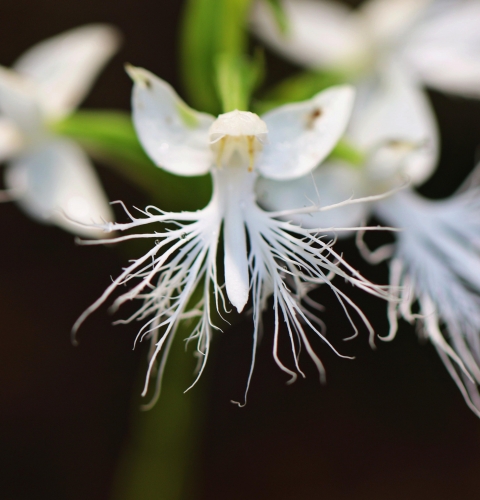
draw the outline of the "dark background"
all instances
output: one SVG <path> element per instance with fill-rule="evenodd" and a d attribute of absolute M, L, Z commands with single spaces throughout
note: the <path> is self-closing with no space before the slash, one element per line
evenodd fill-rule
<path fill-rule="evenodd" d="M 430 344 L 420 342 L 412 327 L 403 324 L 396 339 L 371 351 L 365 330 L 357 340 L 345 344 L 340 340 L 351 333 L 339 306 L 323 288 L 313 296 L 327 307 L 324 317 L 332 340 L 345 354 L 356 354 L 356 361 L 340 360 L 319 341 L 313 344 L 327 367 L 328 384 L 322 387 L 306 356 L 303 363 L 309 377 L 289 387 L 271 357 L 272 318 L 266 313 L 265 332 L 246 409 L 239 409 L 229 401 L 241 397 L 248 371 L 252 329 L 248 317 L 215 339 L 208 375 L 208 407 L 201 455 L 197 461 L 198 499 L 370 499 L 479 498 L 480 422 L 468 409 Z M 146 352 L 142 348 L 131 352 L 136 327 L 112 326 L 105 308 L 93 315 L 80 331 L 80 346 L 72 347 L 69 331 L 75 319 L 104 289 L 111 275 L 117 275 L 122 260 L 117 248 L 75 246 L 72 236 L 53 227 L 39 225 L 26 217 L 13 203 L 0 205 L 0 468 L 0 498 L 7 500 L 42 499 L 108 500 L 115 468 L 129 432 L 129 408 L 139 402 L 135 381 Z M 122 68 L 125 61 L 146 67 L 178 88 L 177 44 L 179 15 L 183 3 L 176 0 L 85 0 L 81 2 L 50 0 L 0 0 L 0 62 L 7 66 L 35 42 L 81 24 L 100 21 L 117 25 L 125 35 L 124 48 L 102 75 L 83 107 L 128 109 L 131 85 Z M 421 191 L 430 197 L 450 195 L 473 165 L 480 138 L 480 103 L 431 93 L 440 124 L 444 148 L 440 169 Z M 109 197 L 142 206 L 147 200 L 107 167 L 98 166 Z M 385 305 L 353 291 L 352 295 L 362 306 L 379 332 L 386 330 Z M 387 282 L 386 267 L 370 268 L 360 262 L 351 243 L 343 242 L 339 248 L 374 281 Z M 275 78 L 289 73 L 293 68 L 268 55 L 269 67 Z"/>

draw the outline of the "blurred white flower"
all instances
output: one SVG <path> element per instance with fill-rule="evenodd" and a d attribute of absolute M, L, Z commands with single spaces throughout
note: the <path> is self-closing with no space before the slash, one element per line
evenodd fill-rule
<path fill-rule="evenodd" d="M 213 331 L 219 329 L 212 319 L 212 311 L 228 310 L 228 301 L 241 313 L 251 297 L 254 326 L 252 365 L 253 370 L 262 314 L 272 294 L 275 319 L 273 355 L 279 367 L 294 380 L 301 371 L 298 360 L 301 346 L 305 348 L 323 377 L 323 366 L 311 347 L 304 328 L 308 326 L 328 344 L 321 322 L 303 306 L 302 302 L 311 303 L 306 294 L 313 287 L 324 283 L 332 290 L 346 311 L 353 309 L 367 326 L 373 339 L 373 332 L 365 316 L 351 300 L 330 281 L 336 275 L 352 284 L 378 297 L 386 297 L 385 290 L 368 282 L 333 249 L 333 241 L 326 240 L 320 228 L 307 229 L 278 219 L 288 213 L 265 212 L 257 204 L 253 186 L 259 176 L 287 181 L 306 175 L 327 156 L 343 133 L 349 118 L 353 101 L 353 89 L 347 86 L 335 87 L 320 93 L 308 101 L 283 106 L 260 117 L 253 113 L 236 110 L 216 117 L 191 110 L 167 83 L 141 68 L 128 68 L 135 83 L 133 94 L 133 119 L 140 140 L 147 153 L 157 165 L 177 175 L 192 176 L 211 173 L 213 182 L 213 195 L 207 207 L 196 212 L 167 213 L 155 207 L 147 207 L 139 219 L 129 214 L 131 222 L 101 225 L 105 231 L 122 231 L 154 223 L 168 224 L 161 230 L 115 238 L 108 242 L 116 242 L 134 238 L 151 238 L 155 242 L 152 249 L 126 267 L 101 296 L 77 321 L 74 332 L 86 317 L 103 303 L 118 286 L 137 280 L 137 284 L 114 301 L 114 309 L 131 299 L 141 299 L 142 305 L 128 320 L 147 320 L 138 335 L 139 340 L 151 336 L 154 344 L 144 391 L 144 395 L 159 352 L 163 352 L 158 374 L 156 395 L 159 391 L 166 355 L 181 319 L 195 316 L 198 322 L 188 341 L 196 341 L 200 358 L 199 377 L 206 362 Z M 294 369 L 288 368 L 279 357 L 278 346 L 282 321 L 286 326 L 286 337 L 292 348 Z M 220 240 L 224 251 L 224 286 L 217 265 Z M 310 213 L 321 209 L 313 204 L 299 212 Z M 201 296 L 193 294 L 200 286 Z M 346 205 L 360 201 L 348 200 Z"/>
<path fill-rule="evenodd" d="M 266 1 L 257 1 L 253 12 L 252 26 L 255 33 L 274 48 L 297 63 L 316 69 L 340 70 L 361 77 L 375 71 L 378 63 L 392 62 L 401 64 L 421 82 L 432 88 L 465 96 L 480 98 L 480 0 L 367 0 L 357 9 L 353 10 L 340 3 L 326 0 L 281 0 L 290 28 L 286 34 L 282 34 Z"/>
<path fill-rule="evenodd" d="M 480 400 L 477 387 L 480 381 L 480 220 L 479 189 L 475 185 L 443 201 L 426 200 L 411 189 L 405 189 L 385 199 L 356 206 L 347 206 L 335 211 L 333 220 L 328 212 L 319 212 L 310 217 L 296 218 L 304 226 L 359 225 L 372 213 L 387 225 L 403 229 L 396 234 L 396 244 L 382 247 L 371 253 L 360 238 L 358 243 L 363 255 L 373 264 L 393 256 L 390 265 L 390 285 L 398 300 L 391 301 L 389 307 L 390 332 L 383 340 L 392 340 L 396 334 L 398 316 L 418 324 L 420 335 L 429 337 L 472 410 L 480 417 Z M 296 185 L 263 179 L 257 184 L 258 201 L 271 210 L 279 210 L 301 206 L 305 199 L 318 197 L 321 204 L 334 203 L 349 196 L 366 196 L 391 189 L 406 178 L 414 185 L 422 184 L 436 165 L 437 149 L 435 123 L 421 88 L 407 80 L 408 73 L 391 66 L 381 72 L 383 78 L 362 85 L 346 136 L 352 144 L 364 152 L 365 162 L 360 167 L 328 160 L 313 172 L 314 184 L 311 175 L 295 180 Z M 418 301 L 418 313 L 412 313 L 412 305 Z"/>
<path fill-rule="evenodd" d="M 115 29 L 106 25 L 87 25 L 67 32 L 37 44 L 20 57 L 10 70 L 0 66 L 0 162 L 6 161 L 5 182 L 7 190 L 3 192 L 3 197 L 14 199 L 31 216 L 40 221 L 57 224 L 64 229 L 84 236 L 98 236 L 100 231 L 71 222 L 78 221 L 85 224 L 112 219 L 112 213 L 98 178 L 90 161 L 75 142 L 52 133 L 52 125 L 72 112 L 88 92 L 96 76 L 117 49 L 119 44 L 119 35 Z"/>

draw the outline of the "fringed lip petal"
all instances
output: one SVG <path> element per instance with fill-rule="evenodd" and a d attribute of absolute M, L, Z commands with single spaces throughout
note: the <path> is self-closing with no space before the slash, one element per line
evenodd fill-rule
<path fill-rule="evenodd" d="M 213 163 L 213 154 L 209 146 L 209 139 L 208 132 L 211 125 L 215 120 L 213 116 L 193 110 L 184 103 L 169 84 L 144 69 L 129 66 L 127 70 L 134 82 L 132 101 L 134 124 L 140 141 L 148 154 L 155 163 L 162 168 L 174 174 L 184 176 L 196 176 L 206 174 L 210 169 Z"/>
<path fill-rule="evenodd" d="M 315 169 L 311 174 L 289 181 L 278 181 L 259 177 L 256 186 L 257 199 L 259 204 L 272 211 L 288 210 L 310 205 L 329 206 L 351 198 L 363 197 L 367 191 L 362 172 L 340 161 L 327 160 L 326 162 Z M 361 224 L 366 218 L 370 207 L 368 203 L 348 205 L 330 211 L 305 214 L 292 214 L 288 219 L 304 228 L 336 228 L 355 227 Z M 347 236 L 349 233 L 341 232 L 338 236 Z"/>
<path fill-rule="evenodd" d="M 49 119 L 58 119 L 70 113 L 86 96 L 98 74 L 107 62 L 118 49 L 120 42 L 120 33 L 110 25 L 94 24 L 80 27 L 66 32 L 41 42 L 30 49 L 17 60 L 13 67 L 18 73 L 27 77 L 38 86 L 39 98 L 44 110 Z"/>
<path fill-rule="evenodd" d="M 55 139 L 44 143 L 18 157 L 7 167 L 5 181 L 8 188 L 16 194 L 16 200 L 31 217 L 45 223 L 53 223 L 77 235 L 91 237 L 99 237 L 104 233 L 94 225 L 113 220 L 113 214 L 90 161 L 83 152 L 74 142 L 64 139 Z"/>
<path fill-rule="evenodd" d="M 257 168 L 261 175 L 267 178 L 278 180 L 294 179 L 306 175 L 325 159 L 343 134 L 350 118 L 354 100 L 354 91 L 353 87 L 346 85 L 333 87 L 321 92 L 311 99 L 300 103 L 288 104 L 271 111 L 262 116 L 268 128 L 268 142 L 265 146 L 257 162 Z"/>
<path fill-rule="evenodd" d="M 285 0 L 281 2 L 288 18 L 288 29 L 286 33 L 281 33 L 275 21 L 272 10 L 266 1 L 256 2 L 252 12 L 252 29 L 256 35 L 278 51 L 294 61 L 312 68 L 342 66 L 342 64 L 353 63 L 359 58 L 364 57 L 365 49 L 365 42 L 360 20 L 355 17 L 348 8 L 340 4 L 327 1 L 299 0 Z"/>

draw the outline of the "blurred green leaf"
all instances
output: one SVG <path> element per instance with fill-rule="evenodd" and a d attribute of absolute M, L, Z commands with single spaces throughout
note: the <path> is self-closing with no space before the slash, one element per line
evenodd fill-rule
<path fill-rule="evenodd" d="M 186 352 L 184 339 L 189 336 L 193 328 L 191 323 L 184 322 L 179 327 L 168 358 L 160 399 L 150 411 L 141 412 L 137 401 L 132 408 L 132 419 L 129 439 L 122 455 L 114 482 L 112 499 L 117 500 L 187 500 L 196 498 L 199 471 L 198 462 L 205 416 L 206 390 L 209 381 L 204 379 L 205 374 L 196 386 L 188 392 L 184 393 L 193 381 L 197 360 L 190 352 Z M 140 392 L 144 382 L 144 374 L 142 371 L 138 384 Z"/>
<path fill-rule="evenodd" d="M 54 126 L 56 132 L 74 139 L 86 149 L 91 156 L 114 168 L 120 174 L 146 192 L 154 203 L 164 210 L 180 211 L 185 210 L 194 210 L 204 207 L 211 198 L 211 180 L 209 175 L 198 177 L 180 177 L 169 173 L 153 164 L 143 150 L 138 140 L 129 115 L 123 112 L 115 111 L 81 111 L 71 115 L 64 120 Z"/>
<path fill-rule="evenodd" d="M 215 79 L 215 63 L 217 56 L 221 53 L 226 53 L 232 56 L 243 56 L 247 50 L 248 36 L 246 26 L 251 0 L 188 0 L 185 7 L 182 30 L 181 47 L 182 72 L 185 89 L 192 105 L 201 110 L 217 115 L 221 110 L 221 103 L 216 94 Z"/>
<path fill-rule="evenodd" d="M 344 161 L 355 167 L 360 168 L 365 165 L 366 157 L 364 153 L 356 148 L 352 145 L 345 139 L 341 139 L 336 145 L 330 154 L 329 159 L 343 160 Z"/>
<path fill-rule="evenodd" d="M 263 52 L 257 52 L 255 58 L 251 59 L 242 55 L 226 53 L 222 53 L 217 56 L 215 62 L 216 88 L 222 104 L 222 112 L 228 112 L 236 109 L 245 111 L 249 109 L 250 102 L 253 91 L 258 85 L 263 78 L 264 70 Z"/>
<path fill-rule="evenodd" d="M 275 20 L 280 31 L 283 35 L 287 35 L 289 31 L 289 25 L 288 18 L 281 2 L 281 0 L 266 0 L 272 10 Z"/>

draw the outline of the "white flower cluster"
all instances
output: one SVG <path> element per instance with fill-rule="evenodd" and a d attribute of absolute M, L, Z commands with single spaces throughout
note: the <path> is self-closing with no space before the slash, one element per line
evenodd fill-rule
<path fill-rule="evenodd" d="M 423 86 L 472 98 L 480 98 L 480 2 L 476 0 L 368 0 L 355 10 L 324 0 L 281 0 L 290 24 L 286 36 L 281 33 L 266 2 L 257 2 L 252 19 L 253 31 L 268 44 L 293 61 L 311 68 L 347 72 L 356 86 L 358 98 L 346 135 L 351 143 L 366 154 L 362 169 L 344 163 L 326 162 L 312 172 L 321 197 L 334 203 L 352 192 L 366 196 L 390 189 L 403 178 L 408 178 L 413 186 L 421 184 L 432 174 L 438 161 L 439 140 L 435 117 Z M 423 198 L 411 188 L 397 193 L 387 199 L 356 207 L 346 207 L 335 213 L 335 225 L 357 224 L 373 212 L 384 223 L 403 229 L 396 234 L 397 243 L 371 253 L 359 239 L 360 250 L 369 261 L 377 262 L 391 257 L 391 285 L 399 300 L 389 302 L 391 331 L 383 340 L 392 340 L 396 334 L 398 317 L 419 324 L 421 333 L 432 341 L 471 409 L 480 417 L 480 400 L 478 389 L 480 382 L 480 208 L 478 202 L 479 190 L 474 173 L 469 187 L 448 199 L 434 202 Z M 300 196 L 313 196 L 313 188 L 309 178 L 298 179 L 296 186 L 262 181 L 258 191 L 264 206 L 274 210 L 289 200 L 289 206 L 297 206 Z M 314 219 L 301 218 L 302 225 L 328 225 L 332 221 L 319 212 Z M 411 312 L 414 302 L 418 302 L 418 313 Z"/>
<path fill-rule="evenodd" d="M 11 70 L 0 66 L 0 162 L 6 162 L 5 179 L 7 190 L 2 193 L 2 199 L 14 199 L 32 217 L 42 222 L 56 224 L 79 235 L 96 237 L 100 232 L 87 224 L 112 219 L 113 215 L 91 162 L 77 144 L 52 132 L 53 125 L 71 113 L 86 95 L 98 73 L 117 50 L 120 38 L 115 28 L 104 25 L 88 25 L 70 31 L 35 45 L 18 59 Z M 71 219 L 84 223 L 84 225 L 72 224 Z"/>
<path fill-rule="evenodd" d="M 160 393 L 162 374 L 171 344 L 181 322 L 192 318 L 194 327 L 188 340 L 195 342 L 200 361 L 197 379 L 203 371 L 214 331 L 220 329 L 218 318 L 233 307 L 240 313 L 250 304 L 253 321 L 253 352 L 247 391 L 251 380 L 261 328 L 261 317 L 271 297 L 274 314 L 273 356 L 278 366 L 293 379 L 303 374 L 299 361 L 300 350 L 306 350 L 323 379 L 324 369 L 310 342 L 308 331 L 335 350 L 326 337 L 323 323 L 308 306 L 317 307 L 307 295 L 312 288 L 325 284 L 339 300 L 356 333 L 355 314 L 367 328 L 373 345 L 375 335 L 365 315 L 333 280 L 335 276 L 387 302 L 391 331 L 380 339 L 394 339 L 399 317 L 421 326 L 421 332 L 432 341 L 471 409 L 480 417 L 480 208 L 475 174 L 466 188 L 444 201 L 425 200 L 413 190 L 434 172 L 438 159 L 439 141 L 436 121 L 423 85 L 472 98 L 480 97 L 480 0 L 369 0 L 355 11 L 326 0 L 280 0 L 289 24 L 285 34 L 279 29 L 268 1 L 258 0 L 252 13 L 252 29 L 261 39 L 297 64 L 348 75 L 352 84 L 328 88 L 307 101 L 284 105 L 261 116 L 244 110 L 232 110 L 217 117 L 190 109 L 167 83 L 142 68 L 127 67 L 133 82 L 133 120 L 139 141 L 156 166 L 178 176 L 212 175 L 213 195 L 202 211 L 171 213 L 150 205 L 136 217 L 123 205 L 129 221 L 117 224 L 88 159 L 75 143 L 52 132 L 52 123 L 67 117 L 86 94 L 95 76 L 118 47 L 118 34 L 109 26 L 95 25 L 79 28 L 36 45 L 19 59 L 11 71 L 0 67 L 0 161 L 6 161 L 4 199 L 14 199 L 32 216 L 87 237 L 116 232 L 115 237 L 90 243 L 120 242 L 129 239 L 149 239 L 154 243 L 146 254 L 130 262 L 96 302 L 75 322 L 74 331 L 123 284 L 129 288 L 114 300 L 114 309 L 131 300 L 141 301 L 138 310 L 124 322 L 143 320 L 137 339 L 150 338 L 152 347 L 144 394 L 148 391 L 150 376 L 157 373 L 156 396 Z M 370 263 L 390 258 L 390 286 L 372 285 L 334 249 L 335 235 L 347 235 L 356 230 L 359 249 Z M 394 244 L 370 252 L 361 237 L 366 219 L 372 213 L 389 229 L 400 228 Z M 328 157 L 342 137 L 361 154 L 361 166 Z M 291 361 L 280 359 L 279 345 L 282 335 L 291 347 Z M 142 234 L 137 229 L 146 226 L 153 228 Z"/>

